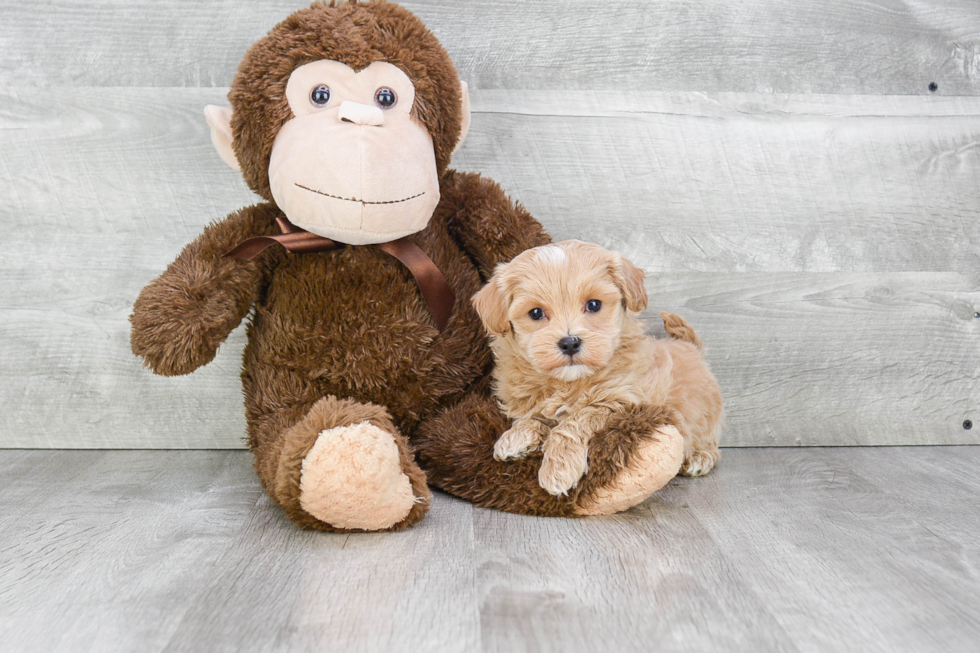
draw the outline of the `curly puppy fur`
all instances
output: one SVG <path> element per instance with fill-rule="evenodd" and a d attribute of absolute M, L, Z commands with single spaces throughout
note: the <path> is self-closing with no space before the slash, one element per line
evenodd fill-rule
<path fill-rule="evenodd" d="M 592 244 L 568 241 L 529 250 L 497 269 L 492 279 L 472 300 L 494 341 L 496 394 L 513 425 L 495 442 L 495 457 L 501 460 L 520 458 L 540 448 L 544 449 L 538 483 L 552 495 L 563 495 L 576 486 L 588 468 L 588 446 L 614 413 L 638 405 L 663 407 L 684 438 L 684 462 L 681 472 L 692 476 L 708 473 L 720 456 L 716 443 L 722 426 L 722 403 L 719 386 L 703 359 L 698 336 L 678 315 L 662 314 L 670 338 L 659 340 L 646 336 L 636 313 L 645 309 L 648 302 L 641 270 L 619 255 Z"/>

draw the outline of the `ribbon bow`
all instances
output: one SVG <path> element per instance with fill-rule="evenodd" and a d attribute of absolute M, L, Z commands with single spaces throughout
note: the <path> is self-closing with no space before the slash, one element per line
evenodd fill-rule
<path fill-rule="evenodd" d="M 418 284 L 424 300 L 440 332 L 445 331 L 455 302 L 455 294 L 442 273 L 428 255 L 406 236 L 393 241 L 377 244 L 378 248 L 398 260 L 409 269 Z M 312 233 L 293 225 L 289 220 L 283 216 L 275 218 L 282 233 L 278 235 L 253 237 L 242 242 L 223 256 L 243 260 L 251 260 L 271 246 L 278 243 L 291 253 L 305 253 L 329 251 L 341 248 L 346 245 Z"/>

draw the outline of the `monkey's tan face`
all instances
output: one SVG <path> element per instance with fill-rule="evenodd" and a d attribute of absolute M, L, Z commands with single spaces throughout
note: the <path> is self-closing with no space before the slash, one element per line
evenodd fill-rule
<path fill-rule="evenodd" d="M 403 71 L 390 63 L 376 62 L 358 72 L 337 61 L 322 60 L 295 68 L 286 86 L 287 101 L 294 117 L 281 128 L 274 143 L 269 166 L 269 178 L 274 199 L 292 223 L 315 234 L 353 245 L 387 242 L 423 230 L 439 201 L 439 184 L 432 140 L 426 128 L 411 116 L 415 93 L 413 83 Z"/>

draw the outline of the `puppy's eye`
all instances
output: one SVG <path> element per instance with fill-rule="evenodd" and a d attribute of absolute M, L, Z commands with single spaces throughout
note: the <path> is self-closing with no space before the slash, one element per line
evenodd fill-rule
<path fill-rule="evenodd" d="M 591 299 L 586 302 L 585 308 L 587 312 L 593 313 L 597 312 L 601 309 L 602 303 L 600 300 Z"/>
<path fill-rule="evenodd" d="M 545 315 L 543 309 L 539 308 L 534 308 L 529 311 L 528 315 L 533 321 L 538 321 L 544 318 Z"/>

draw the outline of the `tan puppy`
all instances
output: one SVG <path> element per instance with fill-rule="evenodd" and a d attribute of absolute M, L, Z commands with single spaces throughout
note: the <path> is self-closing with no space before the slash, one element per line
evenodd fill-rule
<path fill-rule="evenodd" d="M 555 496 L 567 493 L 587 471 L 589 441 L 613 413 L 633 404 L 653 404 L 668 407 L 685 444 L 682 474 L 696 476 L 708 473 L 721 456 L 716 444 L 724 422 L 720 389 L 702 357 L 700 339 L 679 316 L 661 313 L 669 339 L 647 337 L 636 314 L 646 308 L 648 300 L 644 285 L 644 272 L 616 253 L 582 241 L 568 241 L 527 250 L 508 263 L 499 265 L 487 285 L 473 297 L 473 303 L 491 336 L 496 363 L 494 374 L 497 398 L 514 425 L 495 442 L 494 457 L 501 460 L 521 457 L 543 445 L 543 459 L 539 474 L 539 485 Z"/>

